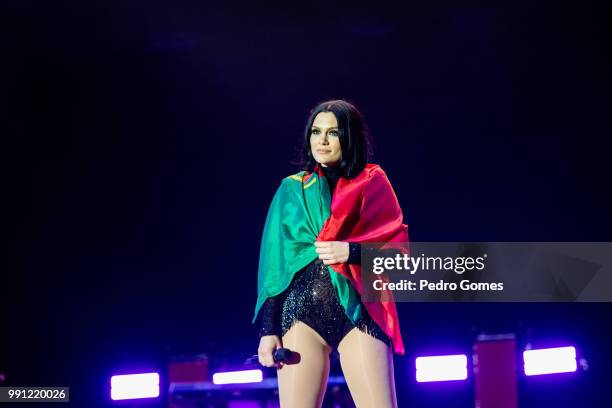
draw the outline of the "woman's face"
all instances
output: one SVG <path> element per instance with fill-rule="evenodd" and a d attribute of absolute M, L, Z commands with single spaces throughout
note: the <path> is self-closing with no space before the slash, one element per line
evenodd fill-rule
<path fill-rule="evenodd" d="M 340 161 L 342 154 L 339 136 L 338 123 L 335 115 L 331 112 L 320 112 L 315 118 L 311 129 L 310 144 L 312 154 L 315 160 L 323 166 L 334 165 Z"/>

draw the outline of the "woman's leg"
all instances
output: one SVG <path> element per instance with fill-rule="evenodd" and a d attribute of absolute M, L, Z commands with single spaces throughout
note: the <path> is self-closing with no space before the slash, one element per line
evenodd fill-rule
<path fill-rule="evenodd" d="M 391 349 L 385 343 L 355 328 L 343 338 L 338 347 L 341 365 L 345 379 L 357 408 L 396 408 L 397 404 L 394 379 L 393 356 Z"/>
<path fill-rule="evenodd" d="M 329 372 L 329 356 L 331 348 L 316 331 L 299 320 L 292 326 L 282 338 L 283 346 L 299 354 L 300 361 L 295 364 L 286 364 L 277 370 L 280 404 L 282 408 L 317 408 L 321 407 L 327 384 Z"/>

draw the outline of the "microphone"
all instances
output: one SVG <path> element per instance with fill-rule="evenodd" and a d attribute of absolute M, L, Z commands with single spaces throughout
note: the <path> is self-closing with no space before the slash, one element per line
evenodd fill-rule
<path fill-rule="evenodd" d="M 276 363 L 283 362 L 285 363 L 291 360 L 294 354 L 290 349 L 284 348 L 278 348 L 273 353 L 273 361 Z M 244 363 L 245 366 L 259 366 L 259 359 L 258 355 L 254 355 L 251 357 L 246 359 Z"/>
<path fill-rule="evenodd" d="M 273 358 L 274 362 L 278 363 L 279 362 L 287 362 L 292 358 L 293 354 L 293 353 L 290 349 L 284 348 L 279 348 L 273 352 Z"/>

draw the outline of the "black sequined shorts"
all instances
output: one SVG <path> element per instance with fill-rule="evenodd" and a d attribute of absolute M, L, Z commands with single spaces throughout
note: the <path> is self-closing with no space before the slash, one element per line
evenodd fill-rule
<path fill-rule="evenodd" d="M 320 259 L 316 259 L 304 268 L 297 272 L 286 291 L 286 295 L 282 307 L 281 320 L 282 336 L 298 321 L 302 321 L 316 331 L 332 348 L 336 349 L 343 338 L 355 327 L 382 341 L 389 346 L 391 343 L 390 339 L 369 315 L 366 309 L 362 306 L 362 318 L 355 325 L 349 319 L 339 301 L 336 290 L 332 284 L 327 266 Z"/>

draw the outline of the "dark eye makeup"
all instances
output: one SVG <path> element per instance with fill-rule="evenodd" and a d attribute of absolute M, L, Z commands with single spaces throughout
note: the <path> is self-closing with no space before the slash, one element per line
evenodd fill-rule
<path fill-rule="evenodd" d="M 340 135 L 339 134 L 338 130 L 330 130 L 328 133 L 331 135 L 336 136 Z M 319 134 L 320 132 L 320 130 L 316 128 L 312 129 L 311 130 L 311 134 Z"/>

